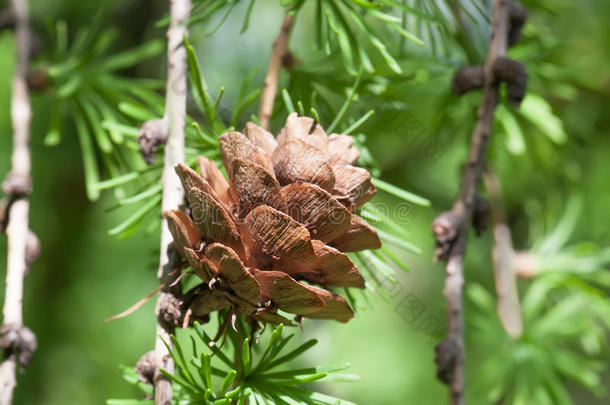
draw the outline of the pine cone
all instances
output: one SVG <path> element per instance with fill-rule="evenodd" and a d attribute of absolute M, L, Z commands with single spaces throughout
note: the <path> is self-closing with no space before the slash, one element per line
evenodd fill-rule
<path fill-rule="evenodd" d="M 359 155 L 351 136 L 327 133 L 312 119 L 292 113 L 276 140 L 271 133 L 252 123 L 246 124 L 245 135 L 232 131 L 219 137 L 222 156 L 229 178 L 228 182 L 213 162 L 203 157 L 199 158 L 198 164 L 201 175 L 181 163 L 176 169 L 185 190 L 191 217 L 179 210 L 164 213 L 179 251 L 199 277 L 206 283 L 190 305 L 196 318 L 230 306 L 260 322 L 292 324 L 289 320 L 277 313 L 278 309 L 304 317 L 338 320 L 345 323 L 354 316 L 345 298 L 330 291 L 325 287 L 351 287 L 364 288 L 364 281 L 353 262 L 343 253 L 379 248 L 381 243 L 375 230 L 354 212 L 375 195 L 376 189 L 367 170 L 353 166 Z"/>

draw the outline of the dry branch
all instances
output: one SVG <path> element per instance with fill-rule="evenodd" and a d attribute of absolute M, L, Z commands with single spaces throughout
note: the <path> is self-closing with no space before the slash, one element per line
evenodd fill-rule
<path fill-rule="evenodd" d="M 14 133 L 13 137 L 12 168 L 3 184 L 3 191 L 7 196 L 3 221 L 7 224 L 5 229 L 8 239 L 8 251 L 5 301 L 3 310 L 4 316 L 1 333 L 0 346 L 5 350 L 4 359 L 0 367 L 0 405 L 12 404 L 13 392 L 16 385 L 16 373 L 19 367 L 26 367 L 36 347 L 36 339 L 33 333 L 23 325 L 22 303 L 24 278 L 35 253 L 31 250 L 37 247 L 37 239 L 29 229 L 29 204 L 28 195 L 31 189 L 30 123 L 32 115 L 27 84 L 27 74 L 31 43 L 30 38 L 28 10 L 27 0 L 12 0 L 11 4 L 15 21 L 15 34 L 17 54 L 17 64 L 13 80 L 11 110 L 11 116 Z"/>
<path fill-rule="evenodd" d="M 462 290 L 464 282 L 463 263 L 467 242 L 467 236 L 473 213 L 477 185 L 481 177 L 488 142 L 493 122 L 494 113 L 499 97 L 499 82 L 495 76 L 494 68 L 497 60 L 506 56 L 513 9 L 523 10 L 510 0 L 494 0 L 492 13 L 491 38 L 483 69 L 483 98 L 477 113 L 478 120 L 471 138 L 471 146 L 459 194 L 450 212 L 443 213 L 434 221 L 433 228 L 437 241 L 436 257 L 447 261 L 444 294 L 448 302 L 448 338 L 437 347 L 438 374 L 440 379 L 449 385 L 451 404 L 460 405 L 465 403 L 464 393 L 465 379 L 464 360 L 465 360 L 463 308 L 462 303 Z"/>
<path fill-rule="evenodd" d="M 522 332 L 521 308 L 516 284 L 515 253 L 513 248 L 510 229 L 507 224 L 503 206 L 501 186 L 497 177 L 493 172 L 486 170 L 483 175 L 485 184 L 490 196 L 492 210 L 493 238 L 492 258 L 497 296 L 497 309 L 498 315 L 507 333 L 514 337 L 520 336 Z"/>
<path fill-rule="evenodd" d="M 294 18 L 291 14 L 286 13 L 278 36 L 273 45 L 273 49 L 264 82 L 264 86 L 261 95 L 258 116 L 261 126 L 268 130 L 272 114 L 278 86 L 279 74 L 280 70 L 289 54 L 288 45 L 289 36 L 293 25 Z"/>
<path fill-rule="evenodd" d="M 165 116 L 168 126 L 168 137 L 164 152 L 164 167 L 162 177 L 163 190 L 162 195 L 162 210 L 179 209 L 184 197 L 180 181 L 174 170 L 175 165 L 184 161 L 184 132 L 186 109 L 187 85 L 187 72 L 186 51 L 183 44 L 183 36 L 187 35 L 187 22 L 191 7 L 191 0 L 170 0 L 170 25 L 168 31 L 167 72 Z M 168 298 L 172 298 L 171 275 L 177 263 L 177 255 L 172 243 L 172 237 L 167 225 L 167 221 L 162 219 L 158 276 L 160 283 L 164 285 L 157 301 L 156 314 L 158 319 L 154 355 L 155 368 L 154 381 L 156 405 L 172 405 L 172 384 L 160 371 L 161 368 L 171 373 L 174 368 L 170 355 L 164 343 L 171 344 L 169 336 L 173 331 L 163 320 L 164 304 Z"/>

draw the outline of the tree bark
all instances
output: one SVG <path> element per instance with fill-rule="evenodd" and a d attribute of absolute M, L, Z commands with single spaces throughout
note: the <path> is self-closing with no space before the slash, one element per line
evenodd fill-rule
<path fill-rule="evenodd" d="M 6 206 L 5 219 L 7 223 L 6 231 L 8 242 L 6 289 L 3 311 L 4 316 L 2 328 L 2 345 L 5 351 L 5 357 L 0 367 L 0 405 L 7 405 L 12 403 L 14 389 L 17 385 L 16 373 L 20 365 L 25 366 L 36 346 L 35 336 L 23 325 L 22 305 L 24 278 L 28 269 L 28 249 L 33 234 L 29 230 L 29 202 L 28 197 L 31 187 L 30 126 L 32 114 L 27 83 L 27 75 L 30 51 L 29 13 L 27 0 L 12 0 L 11 4 L 14 14 L 17 61 L 12 88 L 11 113 L 13 132 L 12 168 L 3 185 L 3 190 L 10 202 Z"/>
<path fill-rule="evenodd" d="M 168 137 L 164 152 L 164 167 L 162 177 L 163 190 L 162 195 L 162 211 L 178 209 L 183 202 L 184 195 L 180 181 L 174 169 L 177 164 L 184 161 L 184 132 L 186 109 L 187 87 L 187 72 L 186 51 L 183 45 L 183 36 L 187 34 L 187 22 L 191 7 L 191 0 L 170 0 L 170 25 L 168 30 L 167 73 L 165 116 L 168 127 Z M 161 321 L 162 306 L 168 295 L 171 295 L 169 277 L 177 262 L 176 253 L 172 245 L 172 237 L 164 217 L 161 224 L 160 253 L 159 266 L 157 275 L 163 287 L 158 299 L 156 309 L 157 321 L 155 348 L 154 352 L 155 366 L 154 384 L 156 405 L 172 405 L 172 388 L 171 381 L 161 373 L 160 368 L 172 373 L 174 365 L 164 342 L 171 346 L 170 334 L 174 331 Z"/>
<path fill-rule="evenodd" d="M 464 273 L 463 264 L 467 243 L 467 235 L 471 223 L 477 186 L 481 176 L 495 111 L 499 96 L 498 92 L 499 84 L 494 74 L 494 68 L 496 60 L 506 55 L 510 25 L 511 10 L 513 5 L 510 0 L 493 0 L 491 37 L 483 69 L 484 78 L 483 87 L 483 98 L 477 113 L 477 122 L 471 138 L 471 146 L 458 197 L 453 205 L 451 212 L 441 214 L 435 221 L 434 228 L 438 246 L 444 250 L 439 256 L 447 259 L 444 293 L 448 306 L 448 338 L 437 347 L 438 377 L 448 384 L 450 389 L 450 404 L 461 405 L 465 403 L 465 368 L 464 320 L 462 292 L 464 283 Z"/>

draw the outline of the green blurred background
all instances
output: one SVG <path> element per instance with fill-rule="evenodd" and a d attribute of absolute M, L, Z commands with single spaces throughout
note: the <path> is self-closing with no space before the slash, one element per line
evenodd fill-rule
<path fill-rule="evenodd" d="M 68 127 L 59 146 L 43 146 L 49 115 L 48 97 L 33 95 L 32 147 L 34 191 L 31 200 L 31 226 L 42 240 L 42 254 L 32 268 L 25 285 L 24 321 L 37 334 L 39 347 L 26 374 L 19 376 L 15 404 L 102 404 L 106 399 L 134 396 L 134 388 L 122 382 L 119 364 L 133 365 L 154 343 L 153 301 L 126 318 L 107 323 L 103 319 L 124 310 L 156 287 L 157 234 L 142 233 L 121 241 L 106 234 L 125 214 L 111 210 L 110 194 L 93 204 L 86 199 L 78 140 Z M 433 240 L 429 225 L 437 213 L 449 207 L 457 190 L 461 165 L 466 154 L 476 94 L 447 107 L 452 126 L 436 127 L 439 98 L 448 92 L 452 69 L 440 69 L 422 57 L 410 61 L 408 53 L 403 66 L 416 78 L 393 87 L 394 99 L 408 104 L 410 113 L 422 126 L 427 136 L 436 136 L 442 147 L 442 154 L 432 162 L 391 131 L 375 130 L 379 116 L 364 128 L 370 150 L 379 162 L 386 180 L 432 200 L 432 208 L 412 207 L 406 227 L 422 255 L 399 252 L 411 270 L 397 275 L 402 290 L 391 300 L 372 293 L 370 302 L 347 325 L 306 321 L 299 340 L 314 336 L 321 341 L 309 354 L 310 364 L 351 362 L 350 372 L 362 377 L 357 383 L 322 384 L 324 390 L 362 404 L 445 404 L 447 390 L 435 378 L 433 339 L 419 325 L 425 315 L 444 323 L 443 266 L 431 264 Z M 563 120 L 567 140 L 558 145 L 533 128 L 523 128 L 528 154 L 507 154 L 505 133 L 492 138 L 490 157 L 502 182 L 516 248 L 528 246 L 532 218 L 545 225 L 555 223 L 571 194 L 582 194 L 584 210 L 569 240 L 588 241 L 600 246 L 610 246 L 610 163 L 610 41 L 610 1 L 588 1 L 533 2 L 529 29 L 541 32 L 552 53 L 552 62 L 545 53 L 530 58 L 527 64 L 545 79 L 534 81 L 534 90 L 549 102 L 556 116 Z M 193 31 L 193 40 L 211 88 L 226 87 L 228 103 L 237 96 L 240 78 L 254 66 L 260 67 L 255 84 L 261 85 L 273 40 L 282 17 L 282 9 L 272 2 L 258 2 L 248 34 L 238 35 L 245 4 L 240 6 L 218 33 L 207 37 L 202 28 Z M 31 16 L 38 29 L 46 22 L 64 18 L 70 27 L 85 26 L 99 7 L 105 6 L 104 25 L 120 29 L 117 51 L 151 38 L 164 38 L 163 29 L 154 28 L 154 22 L 165 13 L 166 1 L 104 1 L 96 2 L 31 0 Z M 14 53 L 11 32 L 3 31 L 0 36 L 0 176 L 10 171 L 11 132 L 9 110 Z M 493 278 L 489 255 L 490 234 L 471 239 L 467 261 L 467 283 L 477 282 L 493 292 Z M 311 42 L 305 17 L 297 25 L 291 45 L 297 59 L 307 60 Z M 164 63 L 161 57 L 126 73 L 148 77 L 164 77 Z M 423 317 L 409 321 L 399 311 L 408 293 L 424 307 Z M 475 378 L 479 359 L 486 356 L 474 339 L 467 340 L 469 376 Z M 607 404 L 608 398 L 598 398 L 571 383 L 567 386 L 578 404 Z M 5 274 L 6 237 L 0 237 L 0 274 Z M 382 194 L 376 201 L 393 206 L 398 202 Z M 472 390 L 469 403 L 488 403 Z M 599 358 L 606 365 L 610 357 L 606 348 Z M 610 384 L 606 373 L 601 385 Z"/>

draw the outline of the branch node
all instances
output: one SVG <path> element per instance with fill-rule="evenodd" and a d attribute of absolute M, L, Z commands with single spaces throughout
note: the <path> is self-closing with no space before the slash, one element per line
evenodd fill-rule
<path fill-rule="evenodd" d="M 30 176 L 12 171 L 8 173 L 2 185 L 2 190 L 4 194 L 13 198 L 14 199 L 27 196 L 31 193 L 32 189 L 32 182 Z"/>
<path fill-rule="evenodd" d="M 143 157 L 147 164 L 153 164 L 155 157 L 155 153 L 159 146 L 166 144 L 168 137 L 168 125 L 165 119 L 161 118 L 147 121 L 141 125 L 138 138 L 137 139 Z"/>
<path fill-rule="evenodd" d="M 164 292 L 159 293 L 158 311 L 157 318 L 159 324 L 169 333 L 173 333 L 176 327 L 182 324 L 183 315 L 182 310 L 182 301 L 170 293 Z"/>
<path fill-rule="evenodd" d="M 39 239 L 36 234 L 32 231 L 28 229 L 28 233 L 26 243 L 26 276 L 31 266 L 35 260 L 39 257 L 41 250 L 41 243 Z"/>
<path fill-rule="evenodd" d="M 442 382 L 449 385 L 453 378 L 455 367 L 460 351 L 458 342 L 451 338 L 447 338 L 439 343 L 435 348 L 435 361 L 437 365 L 437 378 Z"/>
<path fill-rule="evenodd" d="M 33 354 L 37 347 L 37 342 L 35 334 L 28 327 L 12 324 L 3 324 L 0 330 L 0 347 L 5 350 L 5 358 L 13 354 L 16 356 L 18 363 L 22 368 L 26 368 L 32 359 Z"/>
<path fill-rule="evenodd" d="M 518 107 L 525 96 L 527 86 L 528 76 L 524 66 L 521 62 L 504 57 L 499 57 L 495 60 L 494 67 L 494 76 L 496 80 L 506 82 L 507 86 L 507 95 L 509 103 L 514 107 Z"/>
<path fill-rule="evenodd" d="M 480 236 L 488 227 L 491 210 L 491 205 L 488 199 L 477 195 L 474 199 L 473 203 L 472 224 L 478 237 Z"/>
<path fill-rule="evenodd" d="M 135 366 L 134 371 L 138 374 L 140 381 L 149 384 L 153 385 L 155 371 L 154 350 L 152 350 L 144 354 L 138 361 Z"/>
<path fill-rule="evenodd" d="M 465 66 L 458 70 L 454 75 L 452 85 L 452 90 L 456 95 L 460 96 L 471 90 L 482 88 L 484 83 L 484 77 L 483 66 Z"/>
<path fill-rule="evenodd" d="M 297 63 L 297 59 L 295 58 L 293 54 L 290 50 L 286 50 L 284 54 L 281 56 L 281 60 L 282 66 L 283 67 L 288 70 L 293 70 Z"/>
<path fill-rule="evenodd" d="M 453 211 L 446 211 L 437 216 L 432 225 L 433 233 L 436 240 L 434 261 L 438 262 L 439 260 L 446 261 L 451 251 L 453 244 L 457 238 L 461 222 L 460 220 Z"/>

